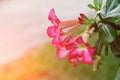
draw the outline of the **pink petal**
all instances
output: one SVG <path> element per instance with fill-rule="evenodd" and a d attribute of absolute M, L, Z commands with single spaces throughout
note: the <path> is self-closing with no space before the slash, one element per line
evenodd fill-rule
<path fill-rule="evenodd" d="M 60 40 L 60 36 L 61 30 L 58 30 L 58 31 L 55 37 L 52 42 L 53 47 L 54 46 L 57 46 L 61 41 Z"/>
<path fill-rule="evenodd" d="M 55 26 L 50 26 L 49 28 L 48 26 L 47 33 L 49 37 L 55 37 L 57 34 L 57 28 L 59 27 Z"/>
<path fill-rule="evenodd" d="M 88 51 L 84 51 L 84 57 L 82 62 L 88 64 L 92 64 L 92 57 L 89 53 Z"/>
<path fill-rule="evenodd" d="M 69 56 L 70 58 L 74 58 L 79 55 L 80 56 L 84 55 L 82 53 L 82 51 L 81 51 L 77 48 L 75 49 L 74 49 L 70 52 Z"/>
<path fill-rule="evenodd" d="M 67 48 L 65 49 L 71 50 L 76 48 L 77 46 L 78 45 L 74 42 L 72 43 L 70 43 L 65 46 Z"/>
<path fill-rule="evenodd" d="M 89 47 L 88 49 L 91 56 L 93 56 L 95 52 L 95 48 L 93 47 Z"/>
<path fill-rule="evenodd" d="M 77 43 L 75 41 L 76 37 L 72 36 L 70 37 L 65 41 L 65 45 L 66 49 L 70 50 L 71 49 L 75 49 L 77 47 Z"/>
<path fill-rule="evenodd" d="M 60 35 L 58 32 L 57 35 L 54 39 L 53 38 L 52 45 L 55 46 L 59 45 L 60 41 L 59 37 Z"/>
<path fill-rule="evenodd" d="M 59 26 L 57 25 L 61 22 L 60 21 L 55 14 L 55 13 L 54 9 L 51 9 L 51 12 L 50 10 L 48 18 L 54 25 Z"/>
<path fill-rule="evenodd" d="M 57 56 L 59 59 L 63 59 L 69 54 L 69 50 L 66 50 L 65 47 L 59 47 L 61 48 L 57 48 Z"/>
<path fill-rule="evenodd" d="M 70 59 L 69 62 L 74 64 L 74 67 L 77 67 L 78 63 L 77 59 L 73 58 L 74 59 Z"/>
<path fill-rule="evenodd" d="M 78 64 L 78 62 L 82 62 L 83 58 L 83 51 L 81 51 L 77 48 L 73 50 L 69 53 L 69 59 L 68 57 L 69 62 L 74 64 L 75 68 Z"/>
<path fill-rule="evenodd" d="M 85 44 L 85 43 L 80 35 L 76 40 L 77 43 L 82 44 L 80 43 L 84 44 Z"/>

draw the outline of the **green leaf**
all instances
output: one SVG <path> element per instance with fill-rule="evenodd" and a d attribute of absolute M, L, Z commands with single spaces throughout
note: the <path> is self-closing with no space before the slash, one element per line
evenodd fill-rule
<path fill-rule="evenodd" d="M 108 21 L 116 24 L 120 24 L 120 16 L 116 17 L 110 17 L 103 20 Z"/>
<path fill-rule="evenodd" d="M 120 24 L 120 0 L 107 0 L 105 5 L 103 9 L 100 10 L 100 14 L 103 19 L 109 22 L 116 23 L 116 24 Z"/>
<path fill-rule="evenodd" d="M 106 14 L 106 17 L 115 17 L 120 16 L 120 3 L 116 8 L 110 11 Z"/>
<path fill-rule="evenodd" d="M 88 7 L 91 9 L 97 10 L 96 9 L 93 5 L 89 4 L 88 3 Z"/>
<path fill-rule="evenodd" d="M 113 41 L 115 38 L 117 34 L 116 30 L 111 26 L 107 24 L 100 23 L 99 26 L 100 32 L 99 30 L 99 35 L 100 39 L 104 45 L 109 45 L 112 41 L 113 43 Z"/>
<path fill-rule="evenodd" d="M 106 12 L 109 12 L 116 8 L 120 3 L 120 0 L 107 0 L 106 3 Z"/>
<path fill-rule="evenodd" d="M 102 0 L 94 0 L 94 3 L 97 10 L 98 11 L 101 9 L 102 5 Z"/>
<path fill-rule="evenodd" d="M 114 54 L 116 58 L 120 63 L 120 35 L 118 36 L 117 36 L 113 42 L 112 42 L 110 46 L 113 54 Z"/>

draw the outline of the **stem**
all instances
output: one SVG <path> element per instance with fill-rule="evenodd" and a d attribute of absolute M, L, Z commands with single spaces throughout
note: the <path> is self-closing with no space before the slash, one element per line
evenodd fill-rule
<path fill-rule="evenodd" d="M 100 55 L 102 50 L 103 46 L 102 42 L 99 40 L 97 40 L 96 45 L 95 44 L 96 50 L 95 55 Z"/>
<path fill-rule="evenodd" d="M 91 25 L 90 25 L 89 29 L 93 28 L 94 27 L 95 28 L 94 32 L 98 32 L 99 29 L 97 23 L 95 22 Z"/>

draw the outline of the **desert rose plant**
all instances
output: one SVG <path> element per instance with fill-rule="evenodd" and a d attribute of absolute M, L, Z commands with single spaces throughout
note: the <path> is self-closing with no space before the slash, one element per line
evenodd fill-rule
<path fill-rule="evenodd" d="M 52 25 L 53 26 L 48 27 L 47 32 L 48 36 L 52 38 L 52 44 L 55 48 L 56 46 L 56 53 L 58 58 L 61 59 L 68 58 L 69 63 L 72 63 L 76 68 L 78 64 L 79 63 L 92 64 L 93 66 L 93 71 L 96 71 L 99 67 L 101 64 L 101 53 L 103 49 L 106 56 L 107 56 L 109 52 L 110 49 L 119 63 L 120 61 L 120 0 L 106 0 L 105 4 L 103 6 L 103 0 L 92 0 L 94 1 L 94 5 L 92 4 L 88 4 L 88 6 L 90 9 L 94 9 L 96 12 L 96 16 L 93 18 L 88 18 L 84 13 L 80 13 L 80 16 L 74 20 L 71 20 L 63 21 L 58 18 L 55 13 L 55 10 L 53 9 L 50 10 L 48 18 L 51 21 Z M 92 37 L 92 41 L 94 41 L 94 45 L 89 44 L 92 43 L 90 40 Z M 116 78 L 116 80 L 120 80 L 118 79 Z M 98 35 L 97 36 L 97 37 L 94 36 Z"/>

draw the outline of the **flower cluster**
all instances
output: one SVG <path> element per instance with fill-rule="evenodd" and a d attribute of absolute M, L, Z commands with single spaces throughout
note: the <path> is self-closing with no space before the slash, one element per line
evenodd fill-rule
<path fill-rule="evenodd" d="M 118 62 L 120 63 L 120 0 L 105 0 L 104 6 L 102 0 L 93 0 L 93 4 L 88 4 L 88 6 L 90 9 L 94 9 L 96 12 L 96 16 L 95 14 L 94 18 L 89 18 L 84 14 L 81 13 L 79 17 L 75 20 L 62 21 L 58 19 L 58 18 L 55 13 L 54 9 L 51 10 L 49 14 L 48 18 L 51 22 L 53 25 L 49 27 L 48 26 L 47 32 L 49 37 L 53 38 L 52 43 L 53 46 L 57 48 L 56 52 L 59 59 L 63 59 L 67 57 L 69 62 L 70 63 L 74 64 L 75 67 L 77 67 L 78 63 L 92 64 L 93 68 L 93 71 L 95 71 L 100 68 L 98 67 L 101 65 L 101 61 L 102 57 L 101 58 L 101 53 L 105 53 L 105 56 L 107 56 L 109 52 L 109 50 L 111 51 Z M 120 80 L 120 76 L 118 74 L 116 80 Z M 89 44 L 92 43 L 92 46 Z M 119 69 L 118 72 L 120 72 Z"/>
<path fill-rule="evenodd" d="M 76 33 L 82 24 L 85 24 L 85 21 L 89 20 L 88 19 L 84 14 L 80 14 L 81 17 L 77 18 L 79 19 L 73 20 L 63 21 L 59 20 L 55 13 L 54 9 L 52 9 L 49 13 L 48 19 L 50 20 L 53 25 L 49 27 L 48 26 L 47 32 L 48 36 L 52 38 L 53 38 L 52 43 L 53 46 L 57 48 L 57 56 L 59 59 L 63 59 L 67 57 L 68 57 L 68 61 L 71 63 L 73 63 L 75 67 L 77 66 L 79 62 L 88 64 L 92 64 L 93 63 L 92 58 L 93 60 L 93 56 L 95 52 L 95 47 L 91 47 L 88 42 L 88 41 L 90 37 L 94 32 L 95 28 L 93 27 L 89 27 L 91 26 L 86 27 L 84 31 L 81 33 L 75 36 L 72 34 Z"/>

